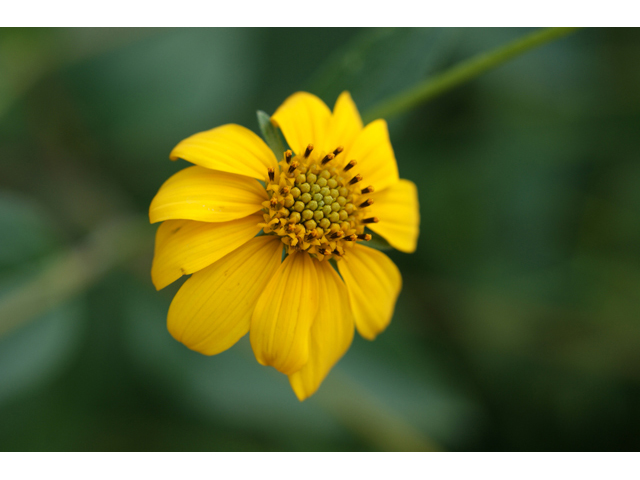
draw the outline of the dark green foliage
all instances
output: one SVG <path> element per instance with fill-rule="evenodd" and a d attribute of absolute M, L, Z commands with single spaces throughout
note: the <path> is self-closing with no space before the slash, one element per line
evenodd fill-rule
<path fill-rule="evenodd" d="M 422 230 L 416 254 L 387 252 L 403 273 L 403 288 L 391 326 L 372 343 L 359 338 L 313 398 L 298 403 L 284 375 L 256 364 L 247 339 L 216 357 L 201 356 L 173 340 L 165 326 L 167 308 L 181 282 L 155 293 L 149 275 L 153 247 L 89 289 L 84 295 L 0 338 L 0 450 L 377 450 L 435 448 L 454 450 L 640 450 L 640 220 L 640 30 L 585 30 L 531 52 L 390 122 L 390 133 L 401 176 L 418 184 Z M 170 175 L 188 164 L 168 161 L 169 152 L 183 137 L 227 123 L 238 123 L 258 132 L 256 109 L 263 124 L 287 95 L 306 88 L 332 106 L 342 89 L 349 89 L 364 114 L 382 100 L 474 54 L 495 48 L 528 32 L 524 29 L 420 30 L 278 30 L 81 30 L 5 31 L 0 38 L 0 256 L 0 300 L 37 272 L 44 259 L 77 245 L 105 219 L 131 213 L 145 215 L 153 195 Z M 282 147 L 270 144 L 279 159 Z"/>

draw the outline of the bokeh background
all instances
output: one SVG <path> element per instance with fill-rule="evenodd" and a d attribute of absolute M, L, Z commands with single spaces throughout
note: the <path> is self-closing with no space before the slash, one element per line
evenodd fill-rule
<path fill-rule="evenodd" d="M 247 338 L 225 353 L 207 358 L 174 341 L 165 327 L 167 309 L 181 282 L 156 293 L 149 276 L 155 229 L 145 216 L 151 199 L 165 179 L 188 164 L 167 159 L 171 148 L 187 135 L 226 123 L 239 123 L 257 131 L 256 109 L 272 113 L 289 94 L 303 89 L 316 94 L 332 106 L 341 90 L 349 90 L 363 114 L 391 96 L 473 55 L 495 48 L 529 32 L 525 29 L 75 29 L 39 30 L 1 29 L 0 40 L 0 450 L 639 450 L 640 442 L 640 30 L 584 30 L 530 52 L 389 122 L 401 176 L 419 185 L 421 234 L 416 254 L 389 253 L 403 273 L 404 285 L 391 326 L 373 343 L 358 338 L 315 396 L 300 404 L 284 376 L 255 362 Z"/>

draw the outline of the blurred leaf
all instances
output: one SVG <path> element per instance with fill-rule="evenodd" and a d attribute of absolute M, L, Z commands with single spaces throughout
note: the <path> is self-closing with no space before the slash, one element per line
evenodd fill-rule
<path fill-rule="evenodd" d="M 366 435 L 380 450 L 435 450 L 462 445 L 471 439 L 481 422 L 481 412 L 474 399 L 457 387 L 454 373 L 443 362 L 433 345 L 425 346 L 416 341 L 415 337 L 404 329 L 406 312 L 398 308 L 389 328 L 372 343 L 357 337 L 348 352 L 317 393 L 317 401 L 332 403 L 332 410 L 342 409 L 337 414 L 361 435 Z M 355 416 L 369 417 L 379 410 L 385 411 L 384 415 L 377 413 L 380 428 L 373 428 L 372 420 L 356 422 Z M 385 438 L 393 434 L 395 439 Z"/>
<path fill-rule="evenodd" d="M 350 91 L 361 113 L 376 103 L 425 79 L 428 74 L 436 70 L 448 61 L 457 42 L 460 32 L 456 29 L 426 28 L 382 28 L 378 29 L 365 29 L 347 44 L 337 51 L 323 64 L 311 78 L 307 90 L 332 103 L 344 89 Z"/>
<path fill-rule="evenodd" d="M 64 76 L 65 86 L 75 100 L 75 105 L 84 127 L 90 129 L 98 146 L 100 158 L 92 160 L 115 177 L 138 198 L 150 199 L 165 179 L 185 164 L 168 161 L 169 152 L 181 140 L 195 133 L 228 123 L 248 124 L 243 120 L 250 118 L 255 109 L 250 93 L 257 82 L 255 57 L 257 52 L 251 38 L 252 32 L 233 29 L 166 29 L 152 40 L 136 42 L 126 49 L 121 49 L 66 69 Z"/>
<path fill-rule="evenodd" d="M 0 120 L 12 106 L 42 79 L 61 67 L 126 44 L 149 34 L 154 29 L 116 29 L 112 28 L 98 29 L 77 28 L 73 29 L 39 29 L 13 28 L 0 31 L 0 69 L 3 73 L 0 77 Z"/>
<path fill-rule="evenodd" d="M 332 417 L 310 402 L 299 402 L 290 387 L 287 377 L 270 368 L 266 368 L 258 364 L 253 355 L 247 336 L 227 351 L 211 357 L 192 351 L 172 338 L 166 328 L 166 319 L 171 292 L 159 293 L 131 282 L 124 291 L 126 312 L 125 335 L 126 344 L 139 370 L 139 374 L 152 383 L 158 394 L 169 395 L 182 409 L 216 422 L 251 431 L 256 435 L 277 439 L 280 444 L 271 448 L 290 450 L 311 450 L 324 449 L 332 442 L 340 442 L 345 430 Z"/>
<path fill-rule="evenodd" d="M 52 251 L 59 243 L 56 232 L 51 222 L 46 216 L 46 212 L 31 200 L 21 195 L 0 190 L 0 279 L 4 270 L 7 271 L 25 262 L 32 260 Z"/>
<path fill-rule="evenodd" d="M 69 358 L 78 342 L 80 323 L 84 307 L 79 301 L 65 304 L 36 318 L 31 324 L 8 335 L 3 335 L 5 323 L 13 324 L 16 320 L 12 318 L 7 318 L 8 312 L 0 318 L 0 404 L 45 381 L 55 375 Z M 57 235 L 42 209 L 33 202 L 21 196 L 2 192 L 0 196 L 0 286 L 0 305 L 13 295 L 17 285 L 28 280 L 37 269 L 43 255 L 50 252 L 58 242 Z M 31 263 L 32 268 L 15 272 L 18 265 Z M 6 271 L 11 269 L 11 275 Z"/>
<path fill-rule="evenodd" d="M 572 27 L 554 27 L 540 29 L 518 38 L 512 42 L 463 61 L 451 68 L 411 87 L 385 100 L 364 115 L 365 122 L 380 118 L 392 118 L 399 114 L 408 112 L 444 93 L 504 63 L 525 53 L 529 50 L 550 42 L 574 32 L 576 29 Z"/>
<path fill-rule="evenodd" d="M 0 339 L 0 449 L 139 450 L 361 450 L 365 449 L 552 450 L 639 450 L 640 254 L 640 142 L 640 29 L 589 29 L 498 68 L 390 124 L 391 137 L 401 176 L 415 181 L 420 193 L 421 233 L 416 254 L 388 253 L 402 271 L 403 287 L 391 325 L 373 343 L 357 339 L 315 395 L 300 405 L 284 376 L 255 362 L 247 339 L 217 357 L 202 357 L 172 339 L 166 328 L 167 309 L 181 281 L 156 293 L 148 280 L 153 238 L 143 215 L 161 183 L 187 163 L 167 161 L 168 153 L 177 142 L 195 132 L 233 121 L 258 131 L 254 115 L 257 107 L 271 113 L 292 92 L 309 89 L 331 105 L 342 90 L 350 90 L 361 112 L 458 61 L 498 47 L 526 33 L 528 29 L 287 29 L 151 30 L 0 30 L 0 103 L 1 183 L 30 196 L 12 195 L 0 204 L 0 307 L 20 288 L 17 314 L 0 314 L 2 326 L 20 317 L 35 320 Z M 104 219 L 133 208 L 140 213 L 138 230 L 126 242 Z M 35 281 L 56 253 L 73 262 L 56 264 L 73 270 Z M 80 331 L 74 323 L 85 305 L 64 303 L 90 286 L 86 319 Z M 96 283 L 118 258 L 129 268 Z M 69 242 L 96 226 L 100 235 L 70 246 Z M 119 49 L 111 47 L 135 35 L 147 37 Z M 73 344 L 80 334 L 82 347 L 76 357 Z M 58 377 L 71 354 L 75 361 Z"/>
<path fill-rule="evenodd" d="M 105 221 L 89 235 L 87 239 L 78 246 L 57 252 L 35 267 L 32 274 L 26 274 L 23 270 L 18 276 L 7 279 L 7 289 L 0 299 L 0 334 L 32 320 L 42 314 L 81 294 L 108 272 L 120 264 L 127 262 L 142 251 L 146 251 L 151 242 L 151 228 L 140 217 L 119 217 Z"/>
<path fill-rule="evenodd" d="M 84 306 L 82 302 L 75 301 L 61 306 L 35 320 L 25 327 L 11 333 L 0 338 L 0 405 L 32 388 L 51 380 L 61 373 L 79 345 L 82 319 L 84 315 Z"/>
<path fill-rule="evenodd" d="M 165 326 L 171 292 L 165 295 L 132 284 L 126 286 L 127 308 L 126 336 L 128 347 L 139 366 L 140 374 L 153 381 L 159 392 L 169 392 L 182 408 L 198 412 L 205 417 L 278 438 L 287 448 L 295 450 L 313 450 L 326 443 L 337 443 L 347 430 L 370 448 L 378 450 L 431 450 L 440 448 L 429 438 L 434 433 L 438 439 L 454 443 L 467 436 L 463 428 L 477 422 L 475 406 L 436 378 L 443 377 L 435 363 L 406 336 L 400 341 L 395 337 L 388 338 L 385 343 L 358 340 L 314 396 L 302 403 L 296 399 L 285 376 L 256 362 L 247 336 L 226 352 L 210 357 L 191 351 L 171 337 Z M 403 342 L 403 351 L 413 350 L 418 359 L 409 357 L 411 363 L 388 356 L 388 347 Z"/>

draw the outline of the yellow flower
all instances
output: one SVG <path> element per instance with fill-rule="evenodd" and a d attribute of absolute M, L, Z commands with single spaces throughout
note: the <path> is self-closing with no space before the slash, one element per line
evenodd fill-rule
<path fill-rule="evenodd" d="M 194 350 L 210 356 L 228 349 L 249 331 L 252 349 L 260 365 L 269 365 L 289 376 L 290 384 L 301 401 L 313 394 L 330 370 L 349 348 L 355 327 L 364 338 L 374 339 L 390 322 L 402 281 L 397 267 L 384 253 L 364 245 L 370 238 L 365 226 L 384 237 L 393 247 L 406 253 L 415 251 L 419 228 L 417 192 L 414 183 L 400 179 L 385 120 L 376 120 L 364 127 L 357 109 L 348 92 L 341 93 L 332 112 L 318 97 L 301 91 L 289 97 L 270 119 L 280 129 L 291 149 L 283 152 L 281 161 L 259 137 L 242 126 L 229 124 L 196 134 L 180 142 L 169 155 L 172 160 L 180 158 L 196 164 L 173 175 L 162 186 L 150 205 L 150 222 L 164 222 L 158 227 L 152 270 L 152 281 L 158 290 L 187 274 L 192 274 L 177 293 L 168 311 L 168 329 L 174 338 Z M 337 263 L 337 273 L 328 259 Z"/>

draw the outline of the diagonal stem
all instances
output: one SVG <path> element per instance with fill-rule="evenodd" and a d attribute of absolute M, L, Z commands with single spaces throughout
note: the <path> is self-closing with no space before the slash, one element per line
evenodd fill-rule
<path fill-rule="evenodd" d="M 532 49 L 545 44 L 574 32 L 578 28 L 548 28 L 535 31 L 495 50 L 479 54 L 438 75 L 423 82 L 375 106 L 364 115 L 367 123 L 378 118 L 390 119 L 434 98 L 447 91 L 476 77 L 487 71 L 500 65 Z"/>
<path fill-rule="evenodd" d="M 114 268 L 129 261 L 133 258 L 148 251 L 153 242 L 152 229 L 144 218 L 126 216 L 107 220 L 95 229 L 83 243 L 76 247 L 52 256 L 38 271 L 34 276 L 18 284 L 0 297 L 0 337 L 45 313 L 62 303 L 73 298 L 88 289 Z"/>

